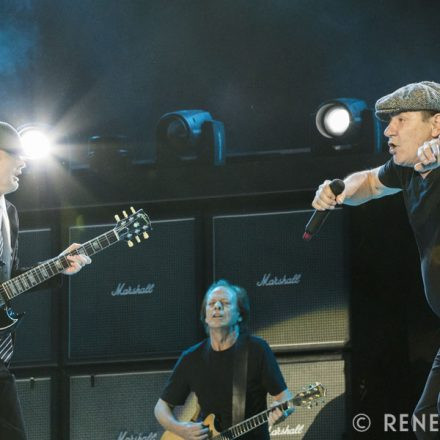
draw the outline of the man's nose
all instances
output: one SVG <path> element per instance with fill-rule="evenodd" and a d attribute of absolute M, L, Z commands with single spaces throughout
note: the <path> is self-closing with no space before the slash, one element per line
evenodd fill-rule
<path fill-rule="evenodd" d="M 385 137 L 389 137 L 393 135 L 395 130 L 394 131 L 394 127 L 391 122 L 385 127 L 384 133 Z"/>
<path fill-rule="evenodd" d="M 217 301 L 214 306 L 216 310 L 217 309 L 221 309 L 222 307 L 222 303 L 219 301 Z"/>

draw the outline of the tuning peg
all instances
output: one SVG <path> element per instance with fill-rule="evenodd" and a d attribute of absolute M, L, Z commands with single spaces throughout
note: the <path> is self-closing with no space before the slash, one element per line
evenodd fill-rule
<path fill-rule="evenodd" d="M 125 218 L 129 217 L 128 216 L 127 212 L 125 210 L 123 211 L 122 212 Z"/>
<path fill-rule="evenodd" d="M 149 237 L 149 236 L 147 232 L 144 232 L 143 235 L 144 239 L 148 239 Z"/>
<path fill-rule="evenodd" d="M 136 209 L 135 211 L 134 207 L 131 206 L 130 209 L 133 214 L 136 213 Z"/>
<path fill-rule="evenodd" d="M 134 245 L 134 243 L 130 240 L 127 241 L 129 247 L 133 247 Z"/>
<path fill-rule="evenodd" d="M 136 236 L 135 238 L 138 243 L 142 242 L 140 241 L 142 240 L 138 237 L 140 236 Z"/>
<path fill-rule="evenodd" d="M 119 215 L 115 214 L 117 215 L 114 215 L 114 217 L 118 223 L 120 220 L 120 219 Z"/>

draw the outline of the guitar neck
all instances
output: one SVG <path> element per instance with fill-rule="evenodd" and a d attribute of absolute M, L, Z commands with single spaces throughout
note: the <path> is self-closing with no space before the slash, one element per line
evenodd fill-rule
<path fill-rule="evenodd" d="M 279 408 L 282 410 L 288 409 L 289 405 L 298 406 L 296 400 L 298 399 L 294 398 L 287 401 L 281 403 L 267 410 L 261 412 L 233 426 L 222 432 L 216 436 L 215 436 L 210 440 L 232 440 L 245 434 L 268 422 L 269 415 L 275 408 Z"/>
<path fill-rule="evenodd" d="M 70 263 L 66 256 L 82 255 L 92 256 L 121 240 L 115 230 L 111 230 L 85 243 L 75 250 L 49 260 L 1 284 L 0 289 L 0 306 L 16 297 L 22 293 L 32 288 L 57 275 L 69 267 Z"/>

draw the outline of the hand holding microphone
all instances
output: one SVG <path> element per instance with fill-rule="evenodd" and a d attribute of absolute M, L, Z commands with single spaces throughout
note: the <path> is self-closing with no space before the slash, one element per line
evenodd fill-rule
<path fill-rule="evenodd" d="M 345 183 L 339 179 L 335 179 L 330 182 L 329 180 L 325 181 L 318 189 L 312 204 L 315 209 L 315 211 L 307 224 L 303 235 L 303 239 L 309 241 L 317 233 L 325 221 L 332 209 L 334 209 L 337 204 L 342 204 L 345 197 Z"/>

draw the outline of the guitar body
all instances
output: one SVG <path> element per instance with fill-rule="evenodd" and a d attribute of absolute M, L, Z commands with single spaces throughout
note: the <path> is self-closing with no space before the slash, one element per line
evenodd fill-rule
<path fill-rule="evenodd" d="M 220 434 L 215 428 L 215 416 L 214 414 L 210 414 L 204 419 L 203 424 L 204 425 L 208 427 L 209 427 L 209 438 L 211 438 L 219 434 Z M 165 431 L 161 436 L 161 440 L 183 440 L 183 438 L 169 431 Z"/>
<path fill-rule="evenodd" d="M 13 332 L 20 322 L 24 314 L 18 314 L 11 308 L 5 305 L 0 308 L 0 337 L 4 334 Z"/>
<path fill-rule="evenodd" d="M 326 395 L 326 390 L 319 382 L 310 385 L 303 391 L 297 394 L 291 399 L 281 402 L 276 405 L 257 414 L 219 433 L 215 427 L 215 414 L 208 415 L 202 423 L 209 428 L 209 438 L 215 440 L 220 440 L 224 439 L 233 440 L 268 422 L 269 414 L 276 408 L 285 411 L 289 409 L 293 412 L 293 407 L 307 406 L 309 408 L 314 401 Z M 183 440 L 180 436 L 166 430 L 160 440 Z M 196 416 L 191 421 L 195 422 Z"/>
<path fill-rule="evenodd" d="M 175 434 L 170 431 L 164 431 L 164 432 L 161 437 L 161 440 L 182 440 L 182 437 L 179 436 Z"/>

